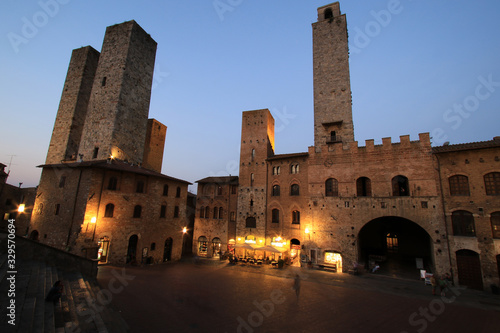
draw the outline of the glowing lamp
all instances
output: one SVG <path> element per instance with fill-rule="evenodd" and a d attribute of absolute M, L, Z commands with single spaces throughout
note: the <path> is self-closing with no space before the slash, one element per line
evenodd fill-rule
<path fill-rule="evenodd" d="M 308 229 L 306 226 L 305 231 L 306 234 L 310 233 L 309 227 Z"/>
<path fill-rule="evenodd" d="M 24 212 L 25 208 L 25 204 L 20 204 L 18 208 L 18 212 L 20 213 Z"/>
<path fill-rule="evenodd" d="M 95 224 L 96 222 L 96 217 L 92 217 L 91 219 L 91 223 Z"/>
<path fill-rule="evenodd" d="M 187 229 L 185 226 L 182 231 L 183 233 L 187 233 Z"/>

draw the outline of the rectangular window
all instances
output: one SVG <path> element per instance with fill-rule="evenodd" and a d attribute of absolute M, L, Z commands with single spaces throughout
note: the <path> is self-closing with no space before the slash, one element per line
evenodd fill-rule
<path fill-rule="evenodd" d="M 96 159 L 98 157 L 98 153 L 99 149 L 98 147 L 95 147 L 93 153 L 93 159 Z"/>
<path fill-rule="evenodd" d="M 60 209 L 60 204 L 56 204 L 55 207 L 55 215 L 59 215 Z"/>
<path fill-rule="evenodd" d="M 161 205 L 160 214 L 160 218 L 165 218 L 166 216 L 166 207 L 167 209 L 166 205 Z"/>
<path fill-rule="evenodd" d="M 231 212 L 230 215 L 230 220 L 231 222 L 235 222 L 236 220 L 235 215 L 236 217 L 235 212 Z"/>
<path fill-rule="evenodd" d="M 61 176 L 59 184 L 59 188 L 64 188 L 65 184 L 66 177 L 65 176 Z"/>
<path fill-rule="evenodd" d="M 175 206 L 174 211 L 174 218 L 178 218 L 179 216 L 179 206 Z"/>

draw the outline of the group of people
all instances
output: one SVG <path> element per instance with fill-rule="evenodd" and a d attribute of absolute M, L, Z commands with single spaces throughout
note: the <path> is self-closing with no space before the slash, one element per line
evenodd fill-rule
<path fill-rule="evenodd" d="M 451 274 L 447 273 L 441 276 L 434 274 L 430 277 L 430 281 L 432 288 L 432 293 L 433 295 L 437 295 L 437 289 L 439 285 L 440 290 L 440 294 L 441 296 L 445 296 L 446 289 L 448 288 L 449 284 L 451 284 L 452 280 L 450 275 Z"/>

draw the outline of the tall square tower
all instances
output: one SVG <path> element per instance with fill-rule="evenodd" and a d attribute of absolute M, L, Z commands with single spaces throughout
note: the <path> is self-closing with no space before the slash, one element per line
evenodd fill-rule
<path fill-rule="evenodd" d="M 135 163 L 142 163 L 144 154 L 154 64 L 157 44 L 134 20 L 115 25 L 107 28 L 90 98 L 87 117 L 79 150 L 80 157 L 85 161 L 96 159 L 106 159 L 112 155 L 120 159 Z"/>
<path fill-rule="evenodd" d="M 347 27 L 346 16 L 340 12 L 340 6 L 338 2 L 318 8 L 318 21 L 312 24 L 313 32 L 314 110 L 314 146 L 320 146 L 326 144 L 344 143 L 354 141 L 349 65 L 349 57 Z"/>

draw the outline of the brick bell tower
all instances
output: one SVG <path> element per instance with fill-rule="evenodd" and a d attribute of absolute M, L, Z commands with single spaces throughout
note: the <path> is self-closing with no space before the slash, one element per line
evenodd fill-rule
<path fill-rule="evenodd" d="M 243 112 L 242 121 L 242 132 L 240 150 L 239 184 L 238 201 L 238 212 L 236 228 L 236 237 L 244 239 L 248 236 L 253 236 L 261 239 L 265 237 L 266 223 L 266 195 L 268 179 L 267 178 L 267 166 L 266 159 L 274 154 L 274 119 L 268 109 Z"/>
<path fill-rule="evenodd" d="M 347 25 L 345 14 L 341 14 L 339 2 L 317 8 L 318 21 L 312 24 L 313 32 L 313 52 L 314 116 L 314 143 L 316 147 L 328 144 L 345 143 L 354 141 L 354 132 L 352 114 L 352 104 L 350 82 Z"/>

